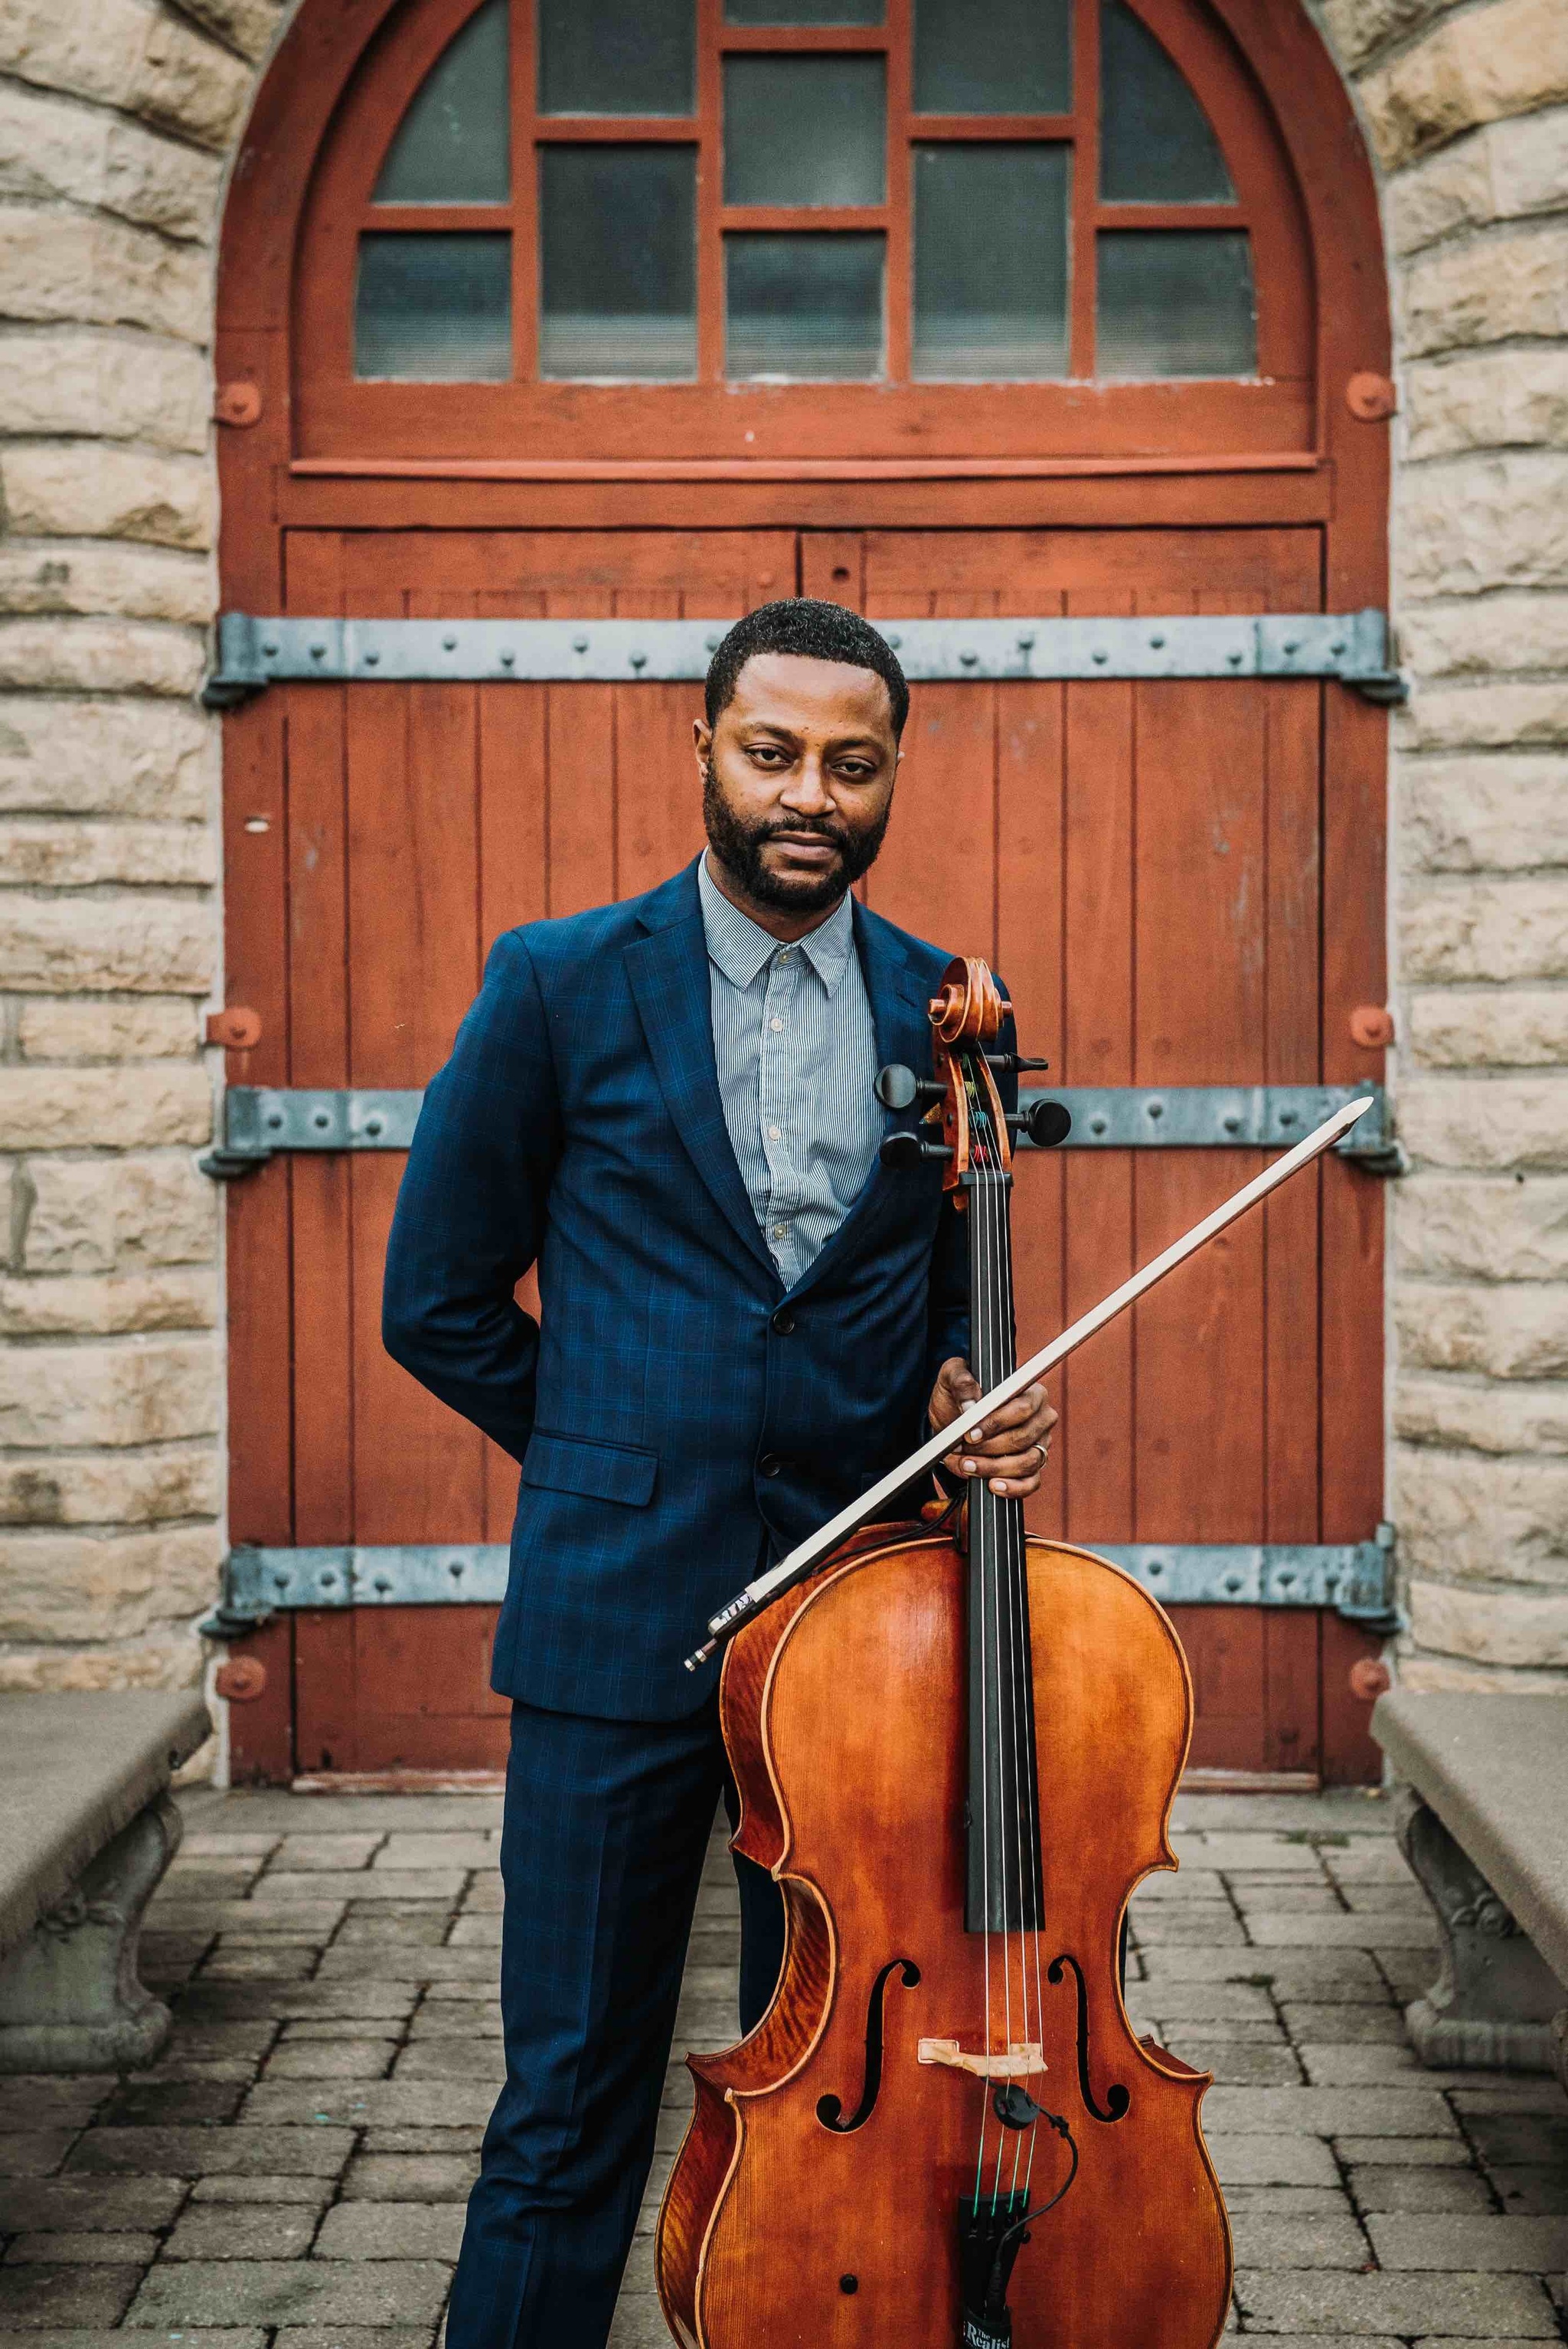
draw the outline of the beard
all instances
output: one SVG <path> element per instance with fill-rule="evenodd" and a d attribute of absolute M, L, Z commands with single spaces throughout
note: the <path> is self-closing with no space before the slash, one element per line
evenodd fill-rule
<path fill-rule="evenodd" d="M 748 823 L 738 815 L 726 797 L 710 756 L 704 769 L 703 815 L 708 840 L 716 854 L 752 902 L 776 912 L 792 915 L 830 910 L 851 885 L 868 871 L 880 852 L 891 814 L 891 800 L 871 825 L 858 833 L 838 818 L 810 821 L 790 818 Z M 787 834 L 812 836 L 832 843 L 838 861 L 815 876 L 781 877 L 764 862 L 763 853 L 769 840 Z"/>

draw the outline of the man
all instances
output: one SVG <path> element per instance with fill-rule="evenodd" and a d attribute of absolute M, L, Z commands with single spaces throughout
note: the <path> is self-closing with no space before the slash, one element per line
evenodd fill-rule
<path fill-rule="evenodd" d="M 695 740 L 709 847 L 698 863 L 641 898 L 505 935 L 418 1123 L 388 1248 L 384 1332 L 393 1356 L 522 1464 L 510 1586 L 496 1635 L 492 1684 L 514 1702 L 501 1861 L 506 1898 L 500 1981 L 508 2067 L 470 2205 L 449 2320 L 448 2349 L 598 2349 L 605 2339 L 650 2161 L 687 1935 L 708 1831 L 725 1778 L 713 1668 L 696 1679 L 682 1667 L 708 1615 L 765 1561 L 804 1537 L 970 1402 L 964 1232 L 933 1166 L 890 1173 L 876 1154 L 889 1123 L 872 1091 L 880 1064 L 931 1065 L 927 1002 L 949 957 L 865 911 L 847 893 L 875 859 L 889 819 L 909 691 L 891 647 L 856 615 L 805 599 L 761 606 L 730 632 L 714 657 Z M 949 1465 L 1019 1496 L 1036 1489 L 1055 1413 L 1038 1388 L 1002 1410 Z M 766 2009 L 782 1954 L 781 1901 L 764 1871 L 740 1860 L 743 2028 Z M 515 1283 L 538 1261 L 542 1326 L 514 1303 Z"/>

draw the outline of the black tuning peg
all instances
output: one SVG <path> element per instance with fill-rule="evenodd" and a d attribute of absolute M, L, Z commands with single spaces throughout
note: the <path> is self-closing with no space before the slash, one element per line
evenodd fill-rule
<path fill-rule="evenodd" d="M 890 1134 L 881 1144 L 879 1154 L 881 1164 L 891 1171 L 910 1171 L 926 1160 L 949 1160 L 954 1155 L 952 1148 L 944 1144 L 923 1140 L 918 1133 L 905 1132 Z"/>
<path fill-rule="evenodd" d="M 1003 1072 L 1035 1072 L 1047 1071 L 1050 1065 L 1048 1061 L 1015 1054 L 988 1055 L 986 1059 L 991 1069 Z"/>
<path fill-rule="evenodd" d="M 1072 1131 L 1071 1114 L 1064 1103 L 1041 1096 L 1031 1101 L 1024 1111 L 1009 1116 L 1007 1122 L 1014 1133 L 1023 1134 L 1037 1147 L 1047 1148 L 1060 1145 Z"/>
<path fill-rule="evenodd" d="M 894 1063 L 882 1069 L 874 1080 L 874 1091 L 884 1106 L 894 1111 L 903 1111 L 919 1101 L 931 1102 L 944 1097 L 945 1087 L 934 1080 L 919 1078 L 905 1065 Z"/>

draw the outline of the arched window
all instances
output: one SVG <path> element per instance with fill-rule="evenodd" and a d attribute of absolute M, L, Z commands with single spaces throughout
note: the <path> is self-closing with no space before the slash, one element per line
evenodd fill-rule
<path fill-rule="evenodd" d="M 400 387 L 496 387 L 496 407 L 543 449 L 645 448 L 653 388 L 665 394 L 665 424 L 689 450 L 779 445 L 779 401 L 735 404 L 734 392 L 787 393 L 794 423 L 850 455 L 927 444 L 985 398 L 993 439 L 1037 443 L 1052 401 L 1117 391 L 1134 431 L 1150 388 L 1201 380 L 1229 388 L 1220 434 L 1235 443 L 1238 392 L 1253 395 L 1242 442 L 1289 440 L 1308 375 L 1310 293 L 1295 190 L 1260 98 L 1222 31 L 1187 0 L 426 0 L 395 14 L 351 88 L 316 180 L 304 273 L 315 415 L 392 422 L 444 438 L 440 404 Z"/>

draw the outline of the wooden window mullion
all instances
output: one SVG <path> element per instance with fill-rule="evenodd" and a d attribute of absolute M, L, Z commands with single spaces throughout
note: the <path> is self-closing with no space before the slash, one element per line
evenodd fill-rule
<path fill-rule="evenodd" d="M 725 267 L 722 232 L 722 95 L 723 0 L 697 0 L 697 44 L 696 52 L 698 142 L 696 219 L 697 374 L 701 382 L 717 384 L 724 379 Z"/>
<path fill-rule="evenodd" d="M 891 382 L 908 383 L 912 375 L 913 281 L 913 150 L 910 131 L 913 105 L 913 0 L 887 0 L 887 234 L 884 285 L 886 376 Z"/>
<path fill-rule="evenodd" d="M 538 180 L 539 169 L 535 129 L 537 52 L 534 0 L 513 0 L 510 65 L 512 135 L 511 161 L 511 276 L 513 310 L 512 331 L 514 380 L 525 383 L 537 380 L 542 290 L 539 254 Z"/>
<path fill-rule="evenodd" d="M 1068 371 L 1071 378 L 1090 378 L 1095 371 L 1096 234 L 1099 164 L 1099 0 L 1076 0 L 1073 52 L 1075 136 L 1069 192 L 1070 253 Z"/>

